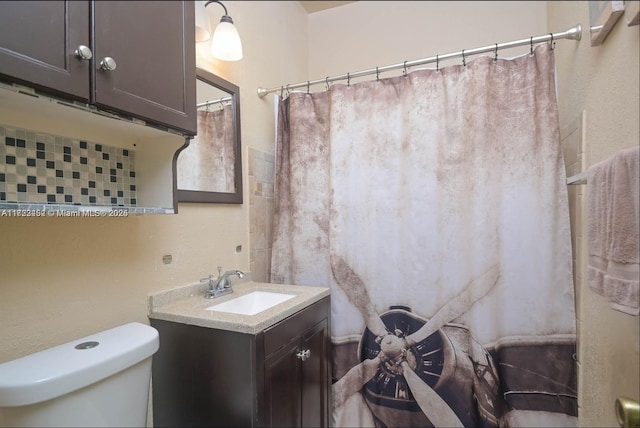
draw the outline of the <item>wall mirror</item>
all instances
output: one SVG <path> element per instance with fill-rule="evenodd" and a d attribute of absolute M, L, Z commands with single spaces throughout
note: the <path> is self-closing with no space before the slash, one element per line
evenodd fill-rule
<path fill-rule="evenodd" d="M 197 135 L 178 152 L 176 162 L 176 185 L 178 202 L 222 203 L 235 203 L 239 204 L 243 203 L 242 186 L 242 167 L 241 152 L 239 87 L 205 70 L 196 69 L 197 115 Z"/>

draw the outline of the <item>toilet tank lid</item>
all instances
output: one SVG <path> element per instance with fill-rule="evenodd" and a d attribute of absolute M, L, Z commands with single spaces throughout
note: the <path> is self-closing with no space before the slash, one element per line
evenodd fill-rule
<path fill-rule="evenodd" d="M 159 348 L 158 332 L 153 327 L 137 322 L 133 322 L 100 332 L 8 362 L 0 364 L 0 407 L 6 407 L 28 405 L 48 400 L 68 393 L 92 384 L 126 369 L 153 355 Z"/>

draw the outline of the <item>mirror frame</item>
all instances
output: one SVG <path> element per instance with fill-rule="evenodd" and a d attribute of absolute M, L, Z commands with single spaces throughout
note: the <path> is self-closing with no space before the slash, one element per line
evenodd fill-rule
<path fill-rule="evenodd" d="M 239 87 L 207 71 L 200 68 L 196 68 L 196 79 L 213 86 L 221 90 L 230 94 L 233 98 L 233 109 L 232 113 L 234 122 L 233 127 L 234 131 L 233 140 L 235 157 L 234 162 L 234 177 L 236 192 L 217 192 L 207 191 L 185 190 L 178 189 L 177 180 L 177 162 L 179 154 L 188 147 L 193 138 L 188 138 L 185 143 L 176 153 L 173 160 L 174 172 L 174 181 L 175 201 L 180 202 L 210 203 L 243 204 L 242 163 L 242 156 L 240 130 L 240 94 Z"/>

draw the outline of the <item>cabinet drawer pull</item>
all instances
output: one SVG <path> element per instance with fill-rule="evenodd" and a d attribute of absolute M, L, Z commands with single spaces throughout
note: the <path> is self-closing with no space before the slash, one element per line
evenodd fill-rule
<path fill-rule="evenodd" d="M 110 57 L 106 57 L 100 61 L 100 68 L 105 71 L 111 71 L 115 70 L 117 66 L 115 60 Z"/>
<path fill-rule="evenodd" d="M 85 45 L 80 45 L 76 48 L 75 53 L 76 57 L 82 60 L 89 60 L 93 57 L 91 49 Z"/>
<path fill-rule="evenodd" d="M 296 355 L 297 357 L 303 361 L 304 361 L 310 357 L 311 353 L 310 349 L 305 349 L 307 350 L 299 350 Z"/>

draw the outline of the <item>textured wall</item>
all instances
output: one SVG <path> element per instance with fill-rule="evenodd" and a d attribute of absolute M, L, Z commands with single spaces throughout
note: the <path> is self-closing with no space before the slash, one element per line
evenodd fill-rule
<path fill-rule="evenodd" d="M 589 38 L 589 7 L 587 1 L 548 1 L 548 23 L 550 31 L 581 23 L 584 31 L 582 40 L 578 43 L 561 42 L 557 44 L 556 61 L 561 125 L 566 128 L 584 112 L 584 158 L 586 168 L 611 156 L 619 150 L 638 145 L 640 140 L 639 123 L 639 26 L 628 27 L 623 16 L 601 46 L 591 48 Z M 585 243 L 586 229 L 583 211 L 586 195 L 586 186 L 582 185 L 571 190 L 577 269 L 576 281 L 579 342 L 579 422 L 581 426 L 617 426 L 614 410 L 614 400 L 622 394 L 638 400 L 640 383 L 639 366 L 639 319 L 611 309 L 605 299 L 590 290 L 585 279 L 587 256 Z"/>

